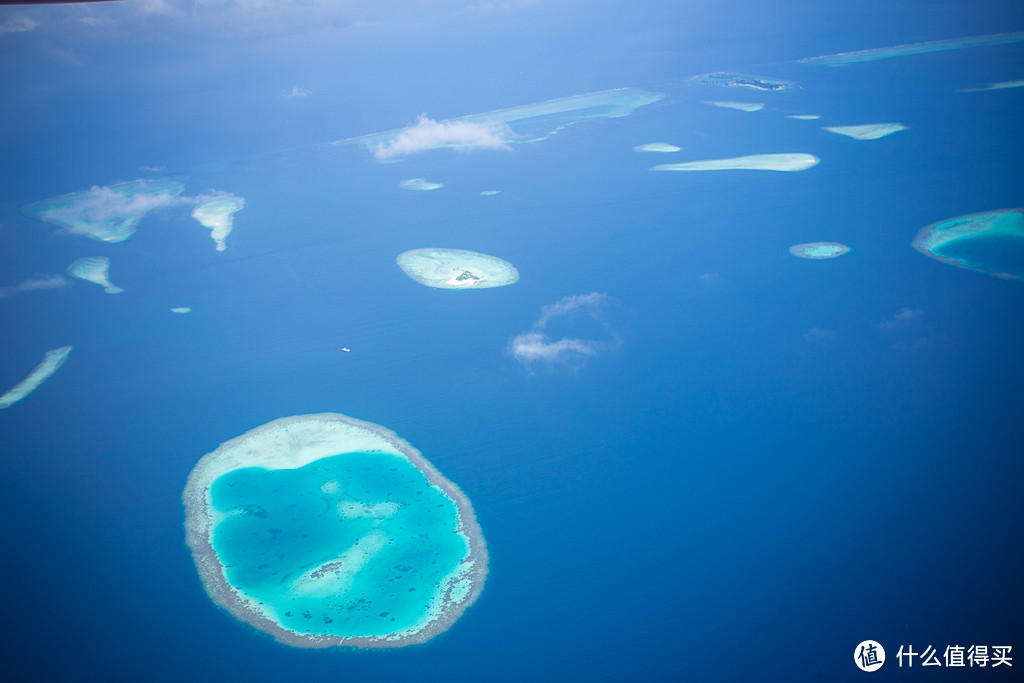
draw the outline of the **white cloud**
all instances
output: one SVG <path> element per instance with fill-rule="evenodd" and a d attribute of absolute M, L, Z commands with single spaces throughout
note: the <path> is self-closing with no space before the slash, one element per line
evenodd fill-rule
<path fill-rule="evenodd" d="M 519 362 L 528 367 L 542 364 L 549 367 L 579 368 L 595 357 L 620 346 L 620 340 L 610 326 L 601 319 L 601 312 L 609 301 L 607 294 L 596 293 L 566 297 L 542 308 L 540 316 L 531 329 L 509 339 L 507 351 Z M 598 323 L 605 337 L 600 339 L 584 339 L 576 337 L 565 337 L 553 339 L 545 329 L 555 320 L 572 317 L 583 313 Z"/>
<path fill-rule="evenodd" d="M 182 18 L 186 16 L 185 12 L 169 3 L 165 0 L 138 0 L 137 5 L 139 11 L 143 14 L 159 15 L 176 18 Z"/>
<path fill-rule="evenodd" d="M 9 298 L 18 294 L 35 291 L 47 290 L 65 287 L 71 284 L 71 281 L 60 275 L 52 275 L 48 276 L 36 277 L 29 278 L 12 286 L 0 287 L 0 299 Z"/>
<path fill-rule="evenodd" d="M 566 297 L 553 304 L 542 307 L 540 317 L 534 325 L 534 329 L 543 329 L 550 320 L 564 316 L 575 311 L 585 311 L 593 315 L 604 306 L 608 299 L 606 294 L 594 292 L 589 294 Z"/>
<path fill-rule="evenodd" d="M 452 147 L 459 150 L 490 149 L 510 149 L 508 142 L 515 135 L 506 124 L 500 122 L 476 123 L 462 120 L 442 121 L 435 121 L 422 114 L 415 124 L 406 127 L 385 143 L 376 146 L 373 152 L 375 157 L 382 161 L 440 147 Z"/>
<path fill-rule="evenodd" d="M 908 307 L 902 307 L 891 317 L 873 325 L 877 329 L 884 332 L 888 332 L 904 328 L 914 323 L 922 317 L 923 313 L 922 309 L 916 309 Z"/>
<path fill-rule="evenodd" d="M 0 23 L 0 35 L 22 32 L 27 32 L 32 30 L 38 26 L 38 22 L 24 14 L 17 14 L 7 20 Z"/>
<path fill-rule="evenodd" d="M 563 338 L 552 342 L 545 334 L 538 332 L 524 332 L 512 338 L 509 343 L 509 351 L 517 361 L 527 365 L 539 361 L 552 364 L 577 365 L 587 359 L 597 355 L 600 348 L 599 342 L 576 339 Z"/>
<path fill-rule="evenodd" d="M 95 186 L 87 192 L 81 194 L 72 205 L 48 209 L 40 214 L 41 218 L 63 225 L 74 225 L 86 223 L 97 223 L 113 220 L 123 220 L 130 217 L 140 217 L 156 209 L 190 203 L 192 199 L 169 194 L 150 194 L 140 193 L 130 196 L 115 191 L 108 187 Z"/>
<path fill-rule="evenodd" d="M 292 89 L 282 94 L 280 98 L 285 99 L 304 98 L 313 94 L 309 90 L 299 87 L 293 87 Z"/>
<path fill-rule="evenodd" d="M 804 340 L 808 343 L 813 343 L 826 340 L 834 340 L 837 336 L 837 332 L 833 330 L 814 327 L 803 335 Z"/>
<path fill-rule="evenodd" d="M 65 66 L 80 67 L 84 65 L 85 61 L 81 56 L 72 50 L 62 47 L 57 46 L 48 42 L 42 45 L 42 49 L 45 54 L 56 62 Z"/>
<path fill-rule="evenodd" d="M 541 0 L 486 0 L 466 7 L 462 11 L 463 13 L 480 14 L 495 14 L 512 12 L 521 9 L 539 4 Z"/>
<path fill-rule="evenodd" d="M 714 285 L 721 284 L 722 278 L 720 274 L 716 272 L 710 272 L 699 275 L 700 280 L 705 283 Z"/>

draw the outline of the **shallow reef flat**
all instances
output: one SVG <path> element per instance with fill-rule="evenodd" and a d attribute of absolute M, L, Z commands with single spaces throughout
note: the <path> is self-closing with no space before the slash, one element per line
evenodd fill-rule
<path fill-rule="evenodd" d="M 245 199 L 226 192 L 216 192 L 196 198 L 197 204 L 191 214 L 194 219 L 211 231 L 211 238 L 215 241 L 217 251 L 225 251 L 227 247 L 226 240 L 233 229 L 234 214 L 245 207 Z"/>
<path fill-rule="evenodd" d="M 98 241 L 113 243 L 125 241 L 135 232 L 139 220 L 152 210 L 179 202 L 178 196 L 184 191 L 184 184 L 170 180 L 137 180 L 131 182 L 102 187 L 97 186 L 85 191 L 73 193 L 35 203 L 25 207 L 25 213 L 42 221 L 56 225 L 71 233 L 83 235 Z"/>
<path fill-rule="evenodd" d="M 632 88 L 620 88 L 557 99 L 456 118 L 438 122 L 442 127 L 467 124 L 491 131 L 504 131 L 503 143 L 508 144 L 539 141 L 578 121 L 596 118 L 617 118 L 627 116 L 637 109 L 661 100 L 665 95 Z M 361 145 L 374 152 L 387 148 L 408 129 L 404 128 L 335 141 L 333 145 Z M 433 149 L 451 146 L 447 141 L 439 140 L 437 144 L 424 144 L 420 149 Z"/>
<path fill-rule="evenodd" d="M 203 585 L 213 601 L 238 619 L 290 646 L 313 648 L 337 647 L 381 648 L 423 643 L 449 628 L 480 595 L 489 568 L 486 545 L 468 497 L 409 444 L 387 428 L 335 413 L 280 418 L 241 435 L 201 459 L 190 473 L 183 495 L 186 537 Z"/>
<path fill-rule="evenodd" d="M 73 348 L 72 346 L 65 346 L 46 352 L 42 361 L 20 382 L 0 396 L 0 409 L 5 409 L 20 401 L 36 390 L 39 386 L 55 373 L 63 364 Z"/>
<path fill-rule="evenodd" d="M 781 154 L 763 154 L 721 159 L 704 160 L 671 164 L 664 164 L 651 167 L 651 171 L 703 171 L 726 170 L 764 170 L 789 172 L 802 171 L 813 167 L 820 163 L 820 159 L 816 156 L 804 153 L 785 153 Z"/>
<path fill-rule="evenodd" d="M 794 256 L 799 258 L 813 260 L 832 259 L 843 255 L 849 252 L 850 248 L 844 244 L 833 242 L 814 242 L 794 245 L 789 248 L 789 253 Z"/>
<path fill-rule="evenodd" d="M 852 138 L 858 140 L 872 140 L 879 139 L 904 130 L 908 130 L 908 127 L 898 122 L 888 122 L 884 123 L 867 124 L 844 126 L 830 126 L 822 127 L 823 130 Z"/>
<path fill-rule="evenodd" d="M 399 266 L 410 278 L 426 286 L 445 289 L 465 289 L 501 287 L 515 283 L 519 278 L 519 273 L 513 265 L 500 258 L 468 250 L 437 248 L 422 248 L 403 252 L 395 259 Z"/>
<path fill-rule="evenodd" d="M 877 61 L 912 55 L 931 53 L 976 47 L 1011 44 L 1024 42 L 1024 32 L 1015 32 L 954 39 L 932 41 L 834 54 L 796 60 L 799 63 L 817 66 L 839 67 L 853 64 Z"/>
<path fill-rule="evenodd" d="M 110 263 L 108 258 L 103 256 L 80 258 L 67 267 L 67 273 L 73 277 L 96 284 L 104 288 L 105 293 L 114 294 L 123 293 L 123 289 L 112 284 L 109 279 L 109 269 Z"/>
<path fill-rule="evenodd" d="M 1013 208 L 976 213 L 949 219 L 924 227 L 918 233 L 912 243 L 913 248 L 925 255 L 946 264 L 1008 280 L 1024 280 L 1024 209 Z"/>

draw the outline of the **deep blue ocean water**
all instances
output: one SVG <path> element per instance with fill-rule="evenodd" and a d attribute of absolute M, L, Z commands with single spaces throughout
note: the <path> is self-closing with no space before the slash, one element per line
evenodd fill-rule
<path fill-rule="evenodd" d="M 923 41 L 1024 30 L 1024 11 L 1012 2 L 756 3 L 510 2 L 463 11 L 469 2 L 261 10 L 166 3 L 181 16 L 145 13 L 138 4 L 0 10 L 1 288 L 58 273 L 80 256 L 109 256 L 116 297 L 84 282 L 0 298 L 0 392 L 21 379 L 52 348 L 75 345 L 65 365 L 34 394 L 0 414 L 4 679 L 20 681 L 264 681 L 301 678 L 346 681 L 854 680 L 853 650 L 866 638 L 882 642 L 890 659 L 875 678 L 1011 680 L 1012 670 L 898 669 L 898 646 L 1023 645 L 1021 588 L 1024 286 L 929 260 L 909 246 L 919 228 L 957 215 L 1021 206 L 1024 88 L 968 93 L 957 91 L 1024 77 L 1024 44 L 982 47 L 831 68 L 793 63 L 799 58 Z M 184 540 L 181 492 L 195 461 L 229 439 L 280 416 L 334 411 L 395 429 L 469 496 L 487 541 L 491 568 L 482 596 L 449 631 L 426 645 L 390 651 L 310 651 L 280 646 L 217 609 L 203 591 Z M 582 121 L 543 141 L 492 152 L 427 151 L 382 164 L 365 150 L 326 142 L 406 126 L 422 113 L 439 120 L 617 87 L 635 87 L 667 95 L 625 118 Z M 21 212 L 26 204 L 92 187 L 157 176 L 184 182 L 188 196 L 219 189 L 246 198 L 223 253 L 181 205 L 152 212 L 126 243 L 104 244 L 64 233 Z M 417 285 L 394 264 L 398 253 L 419 247 L 452 247 L 492 254 L 515 264 L 522 279 L 506 288 L 451 292 Z M 523 366 L 505 349 L 511 338 L 534 328 L 545 305 L 592 292 L 606 295 L 600 308 L 551 321 L 549 337 L 594 340 L 597 353 L 585 363 Z M 652 164 L 779 152 L 814 153 L 822 164 L 803 172 L 650 173 Z M 720 70 L 795 81 L 800 88 L 776 93 L 691 86 L 689 76 Z M 876 141 L 851 141 L 819 127 L 892 121 L 910 128 Z M 835 260 L 796 260 L 789 245 L 834 240 L 853 249 Z M 750 113 L 708 106 L 703 100 L 763 101 L 765 110 Z M 444 183 L 436 192 L 403 192 L 397 183 L 417 176 Z M 640 154 L 631 148 L 655 140 L 682 146 L 676 154 Z"/>

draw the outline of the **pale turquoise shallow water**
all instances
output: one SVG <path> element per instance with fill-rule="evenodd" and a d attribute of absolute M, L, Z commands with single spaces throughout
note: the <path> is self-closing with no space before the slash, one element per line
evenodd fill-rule
<path fill-rule="evenodd" d="M 464 537 L 456 533 L 457 510 L 450 498 L 428 484 L 426 477 L 405 458 L 381 453 L 351 453 L 318 460 L 298 469 L 272 470 L 244 468 L 222 475 L 211 486 L 211 500 L 215 510 L 229 515 L 214 530 L 213 543 L 232 585 L 269 606 L 286 628 L 299 632 L 349 637 L 386 635 L 414 626 L 426 612 L 440 582 L 457 567 L 468 551 Z M 303 575 L 343 556 L 340 566 L 331 566 L 325 581 L 300 580 Z M 373 549 L 365 560 L 359 557 L 367 547 Z"/>

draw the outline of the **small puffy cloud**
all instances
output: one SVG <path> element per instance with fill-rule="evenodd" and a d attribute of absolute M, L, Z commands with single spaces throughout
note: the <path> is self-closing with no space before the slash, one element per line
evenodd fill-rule
<path fill-rule="evenodd" d="M 44 53 L 55 62 L 65 66 L 76 67 L 80 67 L 84 65 L 85 61 L 81 56 L 72 50 L 49 43 L 45 43 L 42 47 Z"/>
<path fill-rule="evenodd" d="M 903 307 L 892 316 L 873 325 L 877 329 L 883 332 L 889 332 L 905 328 L 917 322 L 923 315 L 923 310 L 907 307 Z"/>
<path fill-rule="evenodd" d="M 307 89 L 299 87 L 290 88 L 292 89 L 281 94 L 281 99 L 286 99 L 304 98 L 309 96 L 313 93 Z"/>
<path fill-rule="evenodd" d="M 422 114 L 416 123 L 402 130 L 389 140 L 376 146 L 372 152 L 378 160 L 383 161 L 440 147 L 451 147 L 459 150 L 496 149 L 510 149 L 508 142 L 515 135 L 505 123 L 497 122 L 475 123 L 463 120 L 441 121 L 433 120 Z"/>
<path fill-rule="evenodd" d="M 608 299 L 606 294 L 594 292 L 589 294 L 566 297 L 553 304 L 542 307 L 540 317 L 534 325 L 534 329 L 543 329 L 548 323 L 551 319 L 563 317 L 574 312 L 583 311 L 595 317 L 599 310 L 604 306 Z"/>
<path fill-rule="evenodd" d="M 567 297 L 542 308 L 540 316 L 531 329 L 510 338 L 506 351 L 519 362 L 528 367 L 542 365 L 548 367 L 580 368 L 591 359 L 620 346 L 620 340 L 610 326 L 602 320 L 602 312 L 609 300 L 606 294 L 594 293 Z M 573 336 L 554 338 L 549 329 L 555 321 L 570 321 L 583 314 L 598 324 L 601 338 L 586 339 Z"/>
<path fill-rule="evenodd" d="M 0 299 L 8 298 L 22 293 L 62 288 L 71 284 L 70 280 L 60 275 L 51 275 L 49 276 L 33 277 L 22 281 L 14 285 L 5 287 L 0 287 Z"/>
<path fill-rule="evenodd" d="M 517 361 L 527 365 L 538 361 L 551 364 L 578 365 L 585 360 L 598 354 L 599 346 L 597 342 L 578 339 L 560 339 L 552 342 L 545 334 L 538 332 L 525 332 L 512 338 L 509 343 L 509 351 Z"/>
<path fill-rule="evenodd" d="M 23 32 L 27 32 L 32 30 L 38 26 L 38 22 L 26 15 L 22 14 L 17 14 L 4 21 L 0 22 L 0 35 Z"/>
<path fill-rule="evenodd" d="M 711 285 L 716 285 L 721 284 L 722 278 L 720 274 L 716 272 L 707 272 L 709 273 L 704 273 L 699 276 L 700 281 L 706 284 Z"/>
<path fill-rule="evenodd" d="M 143 14 L 158 15 L 175 18 L 183 18 L 187 16 L 185 12 L 165 0 L 137 0 L 137 7 L 139 12 Z"/>
<path fill-rule="evenodd" d="M 834 340 L 837 336 L 837 331 L 815 327 L 807 331 L 803 336 L 804 340 L 808 343 L 815 343 L 821 341 Z"/>
<path fill-rule="evenodd" d="M 162 173 L 167 171 L 167 167 L 163 166 L 140 165 L 139 170 L 147 172 L 156 173 Z"/>

